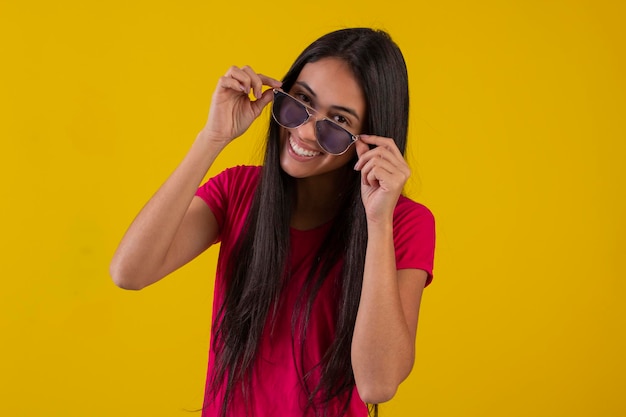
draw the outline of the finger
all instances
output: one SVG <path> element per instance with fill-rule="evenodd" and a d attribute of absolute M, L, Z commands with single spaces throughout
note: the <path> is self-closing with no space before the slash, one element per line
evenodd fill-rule
<path fill-rule="evenodd" d="M 361 170 L 361 183 L 366 186 L 373 186 L 372 182 L 371 184 L 369 175 L 371 171 L 371 168 L 366 170 L 364 169 Z"/>
<path fill-rule="evenodd" d="M 215 93 L 219 93 L 223 89 L 228 89 L 236 91 L 242 94 L 245 94 L 245 88 L 240 81 L 230 76 L 225 75 L 221 77 L 218 81 L 218 88 Z"/>
<path fill-rule="evenodd" d="M 258 74 L 262 81 L 263 85 L 266 85 L 273 88 L 278 88 L 282 86 L 282 82 L 273 78 L 266 76 L 262 74 Z"/>
<path fill-rule="evenodd" d="M 389 161 L 383 158 L 377 157 L 376 158 L 372 158 L 367 161 L 361 170 L 365 175 L 369 177 L 370 173 L 375 170 L 379 172 L 383 170 L 392 174 L 396 172 L 397 170 L 393 164 Z"/>
<path fill-rule="evenodd" d="M 380 184 L 383 173 L 380 167 L 375 167 L 372 169 L 367 171 L 365 175 L 368 183 L 375 186 L 380 186 Z"/>
<path fill-rule="evenodd" d="M 235 66 L 231 66 L 229 70 L 227 71 L 226 76 L 238 81 L 240 85 L 240 91 L 246 94 L 249 94 L 251 87 L 251 82 L 250 75 L 240 68 Z"/>
<path fill-rule="evenodd" d="M 260 77 L 250 66 L 247 65 L 241 68 L 247 74 L 250 80 L 250 86 L 255 98 L 257 99 L 261 98 L 262 94 L 262 87 L 263 83 Z"/>
<path fill-rule="evenodd" d="M 368 171 L 365 175 L 368 183 L 381 188 L 387 191 L 393 191 L 400 193 L 406 182 L 405 177 L 398 172 L 391 172 L 385 167 L 379 165 Z"/>
<path fill-rule="evenodd" d="M 391 152 L 398 158 L 404 159 L 404 158 L 397 145 L 393 139 L 374 135 L 359 135 L 360 139 L 365 143 L 378 147 L 382 147 L 389 150 Z"/>
<path fill-rule="evenodd" d="M 357 170 L 361 169 L 372 160 L 382 159 L 390 162 L 397 165 L 401 165 L 406 163 L 400 154 L 400 158 L 391 150 L 386 147 L 382 146 L 378 146 L 370 149 L 368 144 L 362 143 L 361 149 L 362 153 L 359 154 L 359 159 L 355 167 L 356 171 Z"/>
<path fill-rule="evenodd" d="M 262 93 L 261 97 L 253 102 L 252 103 L 252 108 L 253 106 L 255 116 L 258 116 L 262 111 L 265 106 L 266 106 L 273 100 L 274 94 L 272 90 L 267 90 Z"/>
<path fill-rule="evenodd" d="M 361 158 L 361 156 L 371 149 L 369 147 L 366 143 L 365 143 L 359 140 L 358 139 L 355 143 L 355 147 L 357 154 L 358 158 Z"/>
<path fill-rule="evenodd" d="M 409 171 L 408 165 L 405 159 L 399 152 L 395 152 L 393 148 L 391 149 L 386 147 L 380 146 L 373 149 L 366 155 L 364 155 L 364 161 L 375 160 L 381 161 L 385 161 L 393 166 L 392 172 L 398 170 L 402 172 L 406 172 Z"/>
<path fill-rule="evenodd" d="M 382 154 L 380 158 L 376 158 L 375 166 L 380 168 L 384 170 L 395 177 L 397 177 L 399 182 L 405 183 L 410 176 L 411 172 L 409 167 L 405 160 L 403 159 L 398 160 L 392 152 L 386 152 L 390 155 L 387 157 Z"/>
<path fill-rule="evenodd" d="M 365 164 L 371 159 L 378 156 L 381 150 L 373 146 L 373 148 L 364 141 L 359 140 L 355 142 L 356 151 L 357 151 L 358 160 L 354 168 L 356 170 L 362 169 Z M 361 137 L 359 134 L 359 139 Z"/>
<path fill-rule="evenodd" d="M 380 156 L 369 159 L 362 168 L 363 175 L 370 181 L 372 173 L 379 182 L 385 180 L 392 184 L 399 184 L 401 188 L 410 176 L 410 169 L 404 160 L 399 164 L 394 161 L 394 159 L 385 159 L 380 153 Z"/>
<path fill-rule="evenodd" d="M 382 187 L 382 183 L 387 183 L 394 175 L 384 167 L 379 165 L 373 165 L 362 171 L 362 178 L 364 184 L 372 187 Z"/>

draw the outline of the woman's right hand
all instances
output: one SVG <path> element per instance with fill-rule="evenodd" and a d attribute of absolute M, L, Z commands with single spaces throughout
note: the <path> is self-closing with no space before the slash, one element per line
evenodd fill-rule
<path fill-rule="evenodd" d="M 219 153 L 230 141 L 243 133 L 260 114 L 265 106 L 273 100 L 273 92 L 269 89 L 262 93 L 263 86 L 280 87 L 282 83 L 269 77 L 256 73 L 249 67 L 232 67 L 219 81 L 212 100 L 210 112 L 206 125 L 181 163 L 144 207 L 132 223 L 120 243 L 111 262 L 110 269 L 114 282 L 122 288 L 139 289 L 154 283 L 194 258 L 216 241 L 219 233 L 218 223 L 207 204 L 198 197 L 194 197 L 196 190 Z M 256 100 L 249 97 L 251 89 Z"/>
<path fill-rule="evenodd" d="M 213 143 L 224 147 L 231 141 L 244 133 L 261 113 L 264 107 L 272 101 L 273 95 L 271 88 L 278 88 L 283 84 L 279 81 L 257 73 L 249 66 L 239 67 L 233 66 L 219 80 L 212 98 L 208 120 L 201 134 Z M 271 87 L 265 91 L 261 91 L 263 86 Z M 250 98 L 251 91 L 256 100 Z"/>

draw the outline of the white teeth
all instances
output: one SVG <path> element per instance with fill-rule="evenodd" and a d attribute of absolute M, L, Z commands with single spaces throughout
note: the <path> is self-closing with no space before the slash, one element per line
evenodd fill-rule
<path fill-rule="evenodd" d="M 299 156 L 307 157 L 311 157 L 319 155 L 322 152 L 310 151 L 305 149 L 297 145 L 293 139 L 289 137 L 289 141 L 292 148 L 295 153 Z"/>

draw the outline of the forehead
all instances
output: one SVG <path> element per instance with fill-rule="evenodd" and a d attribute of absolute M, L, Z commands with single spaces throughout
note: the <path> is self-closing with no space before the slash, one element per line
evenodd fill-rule
<path fill-rule="evenodd" d="M 320 106 L 329 108 L 335 106 L 352 108 L 362 119 L 365 113 L 365 98 L 361 87 L 349 66 L 346 62 L 338 58 L 324 58 L 324 59 L 306 64 L 301 71 L 296 81 L 296 85 L 304 83 L 310 88 L 315 95 L 315 101 Z"/>

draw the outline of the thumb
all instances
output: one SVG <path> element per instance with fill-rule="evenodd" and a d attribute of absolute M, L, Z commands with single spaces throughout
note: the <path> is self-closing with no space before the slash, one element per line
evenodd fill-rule
<path fill-rule="evenodd" d="M 370 149 L 368 145 L 362 141 L 361 140 L 357 140 L 355 143 L 355 147 L 357 154 L 359 158 L 366 152 Z"/>
<path fill-rule="evenodd" d="M 256 116 L 260 115 L 264 107 L 268 105 L 273 99 L 274 94 L 272 89 L 267 89 L 269 90 L 264 91 L 260 98 L 251 103 L 252 106 L 254 110 Z"/>

